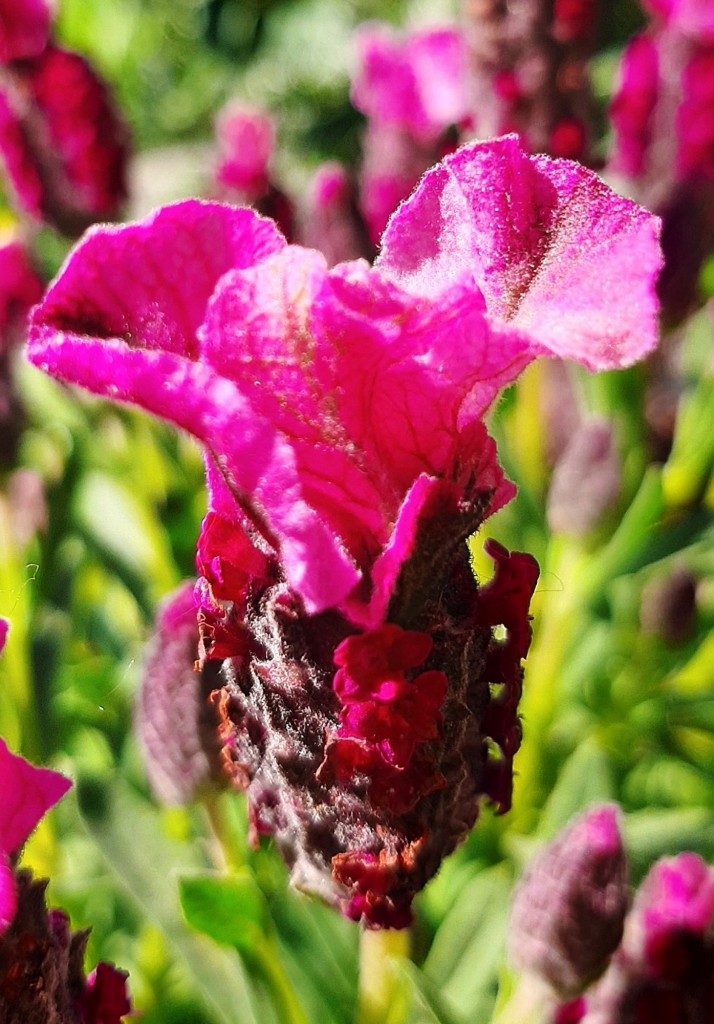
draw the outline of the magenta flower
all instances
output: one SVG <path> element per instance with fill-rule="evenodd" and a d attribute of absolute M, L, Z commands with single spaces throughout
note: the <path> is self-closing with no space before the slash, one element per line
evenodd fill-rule
<path fill-rule="evenodd" d="M 635 895 L 633 906 L 626 920 L 624 936 L 605 973 L 579 1002 L 579 1013 L 571 1019 L 589 1024 L 710 1024 L 714 1001 L 714 870 L 695 854 L 683 853 L 675 857 L 661 860 L 651 870 Z"/>
<path fill-rule="evenodd" d="M 391 214 L 410 193 L 425 171 L 455 144 L 446 135 L 448 129 L 467 119 L 468 110 L 466 46 L 461 31 L 451 27 L 423 30 L 401 37 L 386 25 L 375 23 L 363 26 L 356 34 L 357 68 L 351 91 L 352 104 L 369 119 L 364 140 L 359 202 L 372 244 L 377 244 Z"/>
<path fill-rule="evenodd" d="M 29 358 L 49 373 L 117 400 L 133 402 L 193 433 L 206 448 L 210 504 L 197 551 L 201 659 L 222 662 L 217 704 L 225 750 L 236 783 L 247 789 L 255 833 L 272 832 L 298 884 L 321 894 L 371 926 L 406 924 L 411 899 L 473 824 L 483 795 L 504 811 L 510 804 L 512 760 L 521 738 L 517 707 L 530 631 L 527 610 L 538 571 L 532 558 L 489 545 L 497 574 L 480 589 L 472 576 L 465 540 L 512 495 L 481 419 L 495 397 L 538 354 L 566 355 L 594 368 L 624 366 L 651 349 L 656 339 L 653 281 L 659 266 L 656 221 L 578 165 L 525 156 L 513 137 L 462 149 L 430 173 L 390 222 L 376 266 L 357 261 L 328 269 L 320 253 L 287 245 L 272 225 L 249 211 L 190 201 L 159 212 L 141 225 L 93 229 L 71 257 L 34 316 Z M 505 642 L 494 641 L 493 627 L 506 626 Z"/>
<path fill-rule="evenodd" d="M 6 30 L 0 45 L 0 59 L 3 63 L 0 84 L 0 155 L 14 201 L 21 212 L 35 221 L 45 221 L 70 234 L 77 234 L 95 220 L 116 217 L 127 196 L 126 174 L 130 133 L 117 112 L 108 89 L 83 57 L 52 44 L 50 6 L 39 0 L 20 0 L 16 5 L 2 0 L 0 27 Z"/>
<path fill-rule="evenodd" d="M 434 142 L 446 128 L 459 123 L 468 116 L 467 77 L 467 51 L 462 33 L 455 27 L 435 28 L 417 31 L 400 38 L 386 24 L 372 23 L 361 27 L 355 34 L 358 68 L 352 84 L 351 97 L 354 106 L 369 118 L 403 129 L 422 143 Z"/>
<path fill-rule="evenodd" d="M 292 239 L 294 231 L 294 213 L 291 201 L 273 182 L 270 170 L 270 164 L 275 146 L 275 126 L 269 115 L 260 110 L 249 108 L 238 102 L 230 102 L 220 111 L 215 121 L 215 134 L 218 152 L 214 174 L 216 198 L 239 205 L 251 205 L 259 212 L 275 220 L 286 238 Z"/>
<path fill-rule="evenodd" d="M 43 768 L 36 768 L 20 757 L 11 753 L 0 738 L 0 937 L 10 924 L 17 909 L 17 898 L 14 873 L 10 860 L 20 849 L 46 812 L 58 802 L 71 786 L 71 782 L 59 773 Z M 4 648 L 8 630 L 8 623 L 0 618 L 0 655 Z"/>
<path fill-rule="evenodd" d="M 662 215 L 665 265 L 658 285 L 665 316 L 678 321 L 699 302 L 698 273 L 714 242 L 714 17 L 711 4 L 704 0 L 654 0 L 647 5 L 656 16 L 646 32 L 630 41 L 622 57 L 619 84 L 612 103 L 613 146 L 606 172 L 632 197 Z"/>
<path fill-rule="evenodd" d="M 355 185 L 346 169 L 340 163 L 332 161 L 319 166 L 310 184 L 300 240 L 305 246 L 321 250 L 329 266 L 361 257 L 371 259 L 374 255 L 373 247 L 368 237 L 365 225 L 358 211 Z"/>
<path fill-rule="evenodd" d="M 516 890 L 511 909 L 508 934 L 510 957 L 518 969 L 539 976 L 561 995 L 578 995 L 601 972 L 620 941 L 628 905 L 627 862 L 620 830 L 618 807 L 612 805 L 601 805 L 586 812 L 558 834 L 531 862 Z"/>

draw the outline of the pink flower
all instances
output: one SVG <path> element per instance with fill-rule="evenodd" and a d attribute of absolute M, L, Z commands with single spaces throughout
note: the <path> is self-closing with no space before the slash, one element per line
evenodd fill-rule
<path fill-rule="evenodd" d="M 249 108 L 240 103 L 231 102 L 220 111 L 215 121 L 215 131 L 218 153 L 214 174 L 217 198 L 241 205 L 251 205 L 259 212 L 274 219 L 286 237 L 291 240 L 294 231 L 294 211 L 289 199 L 273 182 L 269 167 L 275 145 L 275 128 L 272 119 L 262 111 Z"/>
<path fill-rule="evenodd" d="M 13 869 L 9 859 L 18 852 L 45 813 L 58 802 L 71 786 L 71 782 L 59 773 L 43 768 L 36 768 L 20 757 L 11 753 L 4 741 L 0 738 L 0 936 L 12 921 L 17 908 L 17 899 Z M 8 631 L 8 623 L 0 618 L 0 655 L 4 648 Z"/>
<path fill-rule="evenodd" d="M 561 995 L 576 996 L 602 971 L 621 939 L 628 904 L 627 859 L 621 836 L 618 808 L 614 805 L 602 805 L 588 810 L 557 835 L 531 862 L 517 888 L 511 908 L 508 935 L 510 957 L 519 970 L 537 975 Z M 561 1024 L 567 1019 L 561 1015 Z"/>
<path fill-rule="evenodd" d="M 485 794 L 503 811 L 510 803 L 512 760 L 521 738 L 516 708 L 530 632 L 527 609 L 538 571 L 531 557 L 489 547 L 497 569 L 493 581 L 479 589 L 471 574 L 465 542 L 487 515 L 512 497 L 481 419 L 494 398 L 538 354 L 566 355 L 594 368 L 625 366 L 651 349 L 656 339 L 653 281 L 659 266 L 656 219 L 610 192 L 596 176 L 575 164 L 526 157 L 513 137 L 461 149 L 433 170 L 390 221 L 375 268 L 358 261 L 328 269 L 321 254 L 286 244 L 272 225 L 248 211 L 190 202 L 161 211 L 141 225 L 93 229 L 69 261 L 34 316 L 29 358 L 48 372 L 117 400 L 133 402 L 193 433 L 206 447 L 210 508 L 198 547 L 198 602 L 204 660 L 223 662 L 217 703 L 225 749 L 236 783 L 247 787 L 255 834 L 273 832 L 300 886 L 317 890 L 372 926 L 405 924 L 412 896 L 472 825 Z M 394 806 L 380 798 L 381 784 L 394 792 Z M 494 641 L 493 627 L 506 627 L 506 641 Z"/>
<path fill-rule="evenodd" d="M 116 111 L 108 89 L 84 58 L 52 44 L 50 35 L 53 5 L 45 0 L 0 0 L 0 155 L 16 206 L 31 219 L 48 222 L 69 234 L 77 234 L 93 221 L 115 217 L 126 199 L 126 168 L 129 146 L 129 131 Z"/>
<path fill-rule="evenodd" d="M 400 38 L 385 24 L 373 23 L 362 26 L 355 35 L 358 69 L 352 84 L 351 98 L 355 107 L 372 120 L 404 129 L 421 143 L 434 142 L 449 125 L 456 125 L 467 116 L 467 58 L 465 42 L 461 32 L 455 27 L 435 28 L 417 31 Z"/>
<path fill-rule="evenodd" d="M 693 853 L 683 853 L 656 863 L 637 891 L 632 908 L 626 919 L 624 937 L 603 976 L 584 996 L 584 1013 L 578 1018 L 585 1024 L 677 1024 L 711 1021 L 714 999 L 714 870 Z"/>
<path fill-rule="evenodd" d="M 116 111 L 108 89 L 82 56 L 49 44 L 36 58 L 6 67 L 0 88 L 0 151 L 16 203 L 22 211 L 34 219 L 48 221 L 67 233 L 76 234 L 93 221 L 115 217 L 127 198 L 126 169 L 129 148 L 128 130 Z"/>
<path fill-rule="evenodd" d="M 444 133 L 467 117 L 467 63 L 465 42 L 460 30 L 450 27 L 421 30 L 400 37 L 386 25 L 374 23 L 363 26 L 356 34 L 357 70 L 352 83 L 351 101 L 368 119 L 360 178 L 359 205 L 373 245 L 377 244 L 391 214 L 410 193 L 424 172 L 454 145 Z"/>
<path fill-rule="evenodd" d="M 345 168 L 337 162 L 329 162 L 319 166 L 311 181 L 300 241 L 307 246 L 321 251 L 326 259 L 328 266 L 363 256 L 370 259 L 374 254 L 364 223 L 358 211 L 355 185 Z"/>
<path fill-rule="evenodd" d="M 52 6 L 49 0 L 0 0 L 0 63 L 37 56 L 44 48 L 48 41 L 52 15 Z"/>

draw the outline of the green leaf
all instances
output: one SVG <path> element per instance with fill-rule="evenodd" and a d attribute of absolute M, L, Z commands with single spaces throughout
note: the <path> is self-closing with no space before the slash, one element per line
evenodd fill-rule
<path fill-rule="evenodd" d="M 162 833 L 160 815 L 154 807 L 131 790 L 124 782 L 118 780 L 105 785 L 101 802 L 94 802 L 89 813 L 79 804 L 85 826 L 98 845 L 123 887 L 136 903 L 138 910 L 162 932 L 177 959 L 181 961 L 198 995 L 220 1024 L 256 1024 L 263 1019 L 253 1009 L 258 1000 L 238 958 L 218 948 L 205 938 L 191 932 L 181 917 L 177 897 L 176 874 L 204 867 L 193 847 L 168 840 Z"/>
<path fill-rule="evenodd" d="M 467 1013 L 469 1020 L 488 1020 L 495 998 L 499 966 L 502 959 L 511 889 L 511 872 L 505 865 L 499 865 L 482 872 L 467 886 L 439 929 L 423 968 L 425 977 L 442 993 L 444 1005 L 456 1014 Z"/>
<path fill-rule="evenodd" d="M 415 964 L 407 960 L 395 961 L 395 969 L 399 976 L 400 1000 L 407 1003 L 406 1015 L 402 1007 L 402 1018 L 410 1024 L 461 1024 L 461 1018 L 453 1015 L 443 1003 L 436 987 Z M 390 1013 L 390 1023 L 393 1018 Z"/>
<path fill-rule="evenodd" d="M 208 873 L 192 877 L 180 878 L 179 889 L 181 906 L 187 922 L 194 930 L 206 935 L 220 944 L 233 947 L 249 959 L 263 941 L 269 922 L 264 898 L 249 870 L 245 868 L 230 876 L 220 876 Z"/>
<path fill-rule="evenodd" d="M 658 858 L 686 851 L 696 852 L 708 861 L 714 858 L 714 811 L 702 808 L 657 810 L 649 809 L 627 815 L 624 822 L 625 845 L 630 859 L 633 877 L 635 881 L 646 872 Z"/>

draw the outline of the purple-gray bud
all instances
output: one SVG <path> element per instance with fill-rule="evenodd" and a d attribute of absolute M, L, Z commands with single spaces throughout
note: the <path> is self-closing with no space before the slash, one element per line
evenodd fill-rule
<path fill-rule="evenodd" d="M 614 805 L 603 805 L 589 810 L 564 830 L 534 858 L 517 887 L 511 909 L 508 942 L 510 959 L 518 969 L 542 977 L 560 996 L 568 998 L 581 992 L 602 970 L 621 939 L 628 900 L 627 863 L 619 826 L 619 809 Z"/>
<path fill-rule="evenodd" d="M 135 726 L 143 749 L 147 774 L 153 792 L 157 799 L 167 805 L 182 805 L 194 799 L 203 787 L 221 777 L 217 731 L 218 721 L 208 695 L 214 688 L 213 677 L 217 671 L 217 665 L 209 663 L 199 672 L 195 670 L 199 637 L 196 608 L 193 597 L 193 583 L 188 581 L 172 593 L 159 609 L 154 634 L 148 644 L 135 713 Z"/>
<path fill-rule="evenodd" d="M 619 457 L 613 442 L 612 426 L 603 420 L 591 419 L 582 424 L 576 431 L 554 471 L 547 503 L 548 524 L 552 531 L 578 537 L 584 536 L 597 526 L 605 511 L 612 506 L 619 496 L 621 484 L 621 470 Z"/>

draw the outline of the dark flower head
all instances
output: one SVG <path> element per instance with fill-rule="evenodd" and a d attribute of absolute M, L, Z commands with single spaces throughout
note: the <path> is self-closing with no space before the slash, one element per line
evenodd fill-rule
<path fill-rule="evenodd" d="M 247 790 L 254 834 L 273 833 L 299 885 L 319 893 L 370 926 L 405 925 L 413 896 L 471 827 L 484 797 L 503 812 L 510 806 L 513 757 L 521 740 L 517 708 L 530 632 L 528 606 L 538 572 L 533 558 L 488 545 L 497 570 L 486 586 L 473 579 L 466 541 L 515 491 L 503 475 L 482 418 L 495 397 L 538 354 L 567 355 L 594 369 L 627 365 L 652 347 L 656 336 L 653 280 L 659 265 L 655 220 L 573 163 L 526 158 L 514 137 L 460 150 L 431 171 L 391 220 L 374 268 L 360 261 L 329 268 L 320 253 L 286 244 L 273 225 L 247 210 L 190 202 L 160 211 L 143 224 L 95 229 L 72 256 L 35 314 L 29 356 L 46 371 L 118 400 L 131 401 L 191 431 L 205 445 L 210 499 L 197 551 L 200 660 L 221 666 L 215 694 L 225 765 L 235 784 Z"/>

